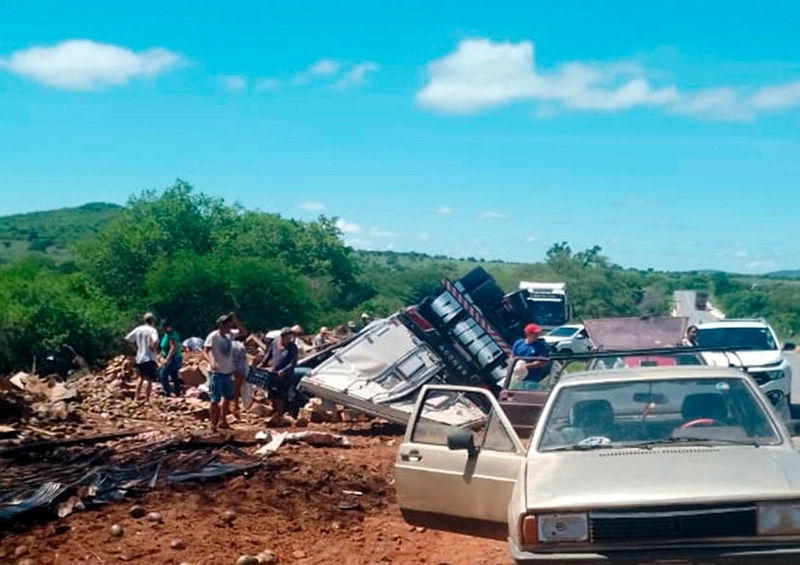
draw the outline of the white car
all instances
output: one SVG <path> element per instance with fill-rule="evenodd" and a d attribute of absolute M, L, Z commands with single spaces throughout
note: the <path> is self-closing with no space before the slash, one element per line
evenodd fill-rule
<path fill-rule="evenodd" d="M 792 445 L 792 435 L 758 386 L 740 370 L 725 367 L 695 366 L 644 368 L 564 375 L 552 392 L 527 447 L 520 440 L 492 394 L 478 387 L 426 386 L 421 393 L 395 462 L 395 490 L 404 519 L 413 525 L 506 540 L 516 564 L 698 565 L 800 563 L 800 455 Z"/>
<path fill-rule="evenodd" d="M 757 319 L 735 320 L 728 319 L 715 322 L 701 323 L 698 327 L 698 345 L 703 348 L 724 347 L 731 347 L 736 349 L 726 352 L 708 352 L 702 354 L 709 365 L 743 367 L 759 385 L 775 406 L 791 403 L 792 367 L 783 354 L 776 333 L 765 320 Z"/>
<path fill-rule="evenodd" d="M 585 327 L 581 324 L 575 325 L 564 325 L 556 328 L 541 337 L 552 351 L 559 353 L 581 353 L 589 351 L 590 347 L 590 341 Z"/>

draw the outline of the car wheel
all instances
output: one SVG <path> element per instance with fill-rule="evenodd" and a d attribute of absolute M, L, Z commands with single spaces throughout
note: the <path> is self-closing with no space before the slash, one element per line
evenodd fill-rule
<path fill-rule="evenodd" d="M 571 354 L 573 353 L 572 349 L 568 348 L 567 348 L 560 350 L 560 353 L 565 354 Z"/>

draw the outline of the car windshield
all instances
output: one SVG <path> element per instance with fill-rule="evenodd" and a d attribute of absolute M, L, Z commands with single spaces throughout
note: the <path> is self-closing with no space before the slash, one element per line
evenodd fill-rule
<path fill-rule="evenodd" d="M 566 323 L 566 310 L 563 302 L 557 301 L 549 301 L 531 300 L 529 306 L 532 311 L 534 320 L 542 324 L 549 325 L 556 325 Z"/>
<path fill-rule="evenodd" d="M 736 444 L 749 445 L 777 444 L 781 441 L 770 416 L 758 399 L 745 378 L 725 377 L 720 379 L 698 378 L 672 378 L 566 386 L 557 392 L 543 428 L 538 451 L 574 450 L 638 446 L 649 447 L 655 444 L 679 442 L 693 442 L 716 445 Z"/>
<path fill-rule="evenodd" d="M 725 347 L 746 350 L 778 350 L 777 345 L 770 330 L 766 327 L 720 327 L 716 328 L 698 329 L 698 345 L 703 348 Z"/>
<path fill-rule="evenodd" d="M 616 356 L 596 358 L 590 360 L 587 369 L 592 371 L 599 370 L 612 370 L 628 368 L 655 366 L 696 365 L 704 364 L 702 360 L 698 355 L 676 352 L 676 355 L 646 356 Z"/>
<path fill-rule="evenodd" d="M 579 328 L 574 326 L 562 326 L 551 331 L 548 335 L 556 337 L 567 337 L 571 336 L 577 332 Z"/>

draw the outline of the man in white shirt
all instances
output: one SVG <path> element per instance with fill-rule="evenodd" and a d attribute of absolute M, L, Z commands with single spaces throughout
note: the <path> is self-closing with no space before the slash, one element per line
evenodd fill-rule
<path fill-rule="evenodd" d="M 219 429 L 231 429 L 227 419 L 230 403 L 234 397 L 233 375 L 235 368 L 232 336 L 231 331 L 234 325 L 233 316 L 228 313 L 217 318 L 217 329 L 210 333 L 204 343 L 203 355 L 212 368 L 209 377 L 209 395 L 210 399 L 209 414 L 211 432 L 215 432 Z"/>
<path fill-rule="evenodd" d="M 152 383 L 157 380 L 157 370 L 158 332 L 155 327 L 155 316 L 149 312 L 143 316 L 143 324 L 136 327 L 125 338 L 127 342 L 136 346 L 136 369 L 139 376 L 134 399 L 138 401 L 141 393 L 142 385 L 146 383 L 145 390 L 145 401 L 149 402 L 152 390 Z"/>

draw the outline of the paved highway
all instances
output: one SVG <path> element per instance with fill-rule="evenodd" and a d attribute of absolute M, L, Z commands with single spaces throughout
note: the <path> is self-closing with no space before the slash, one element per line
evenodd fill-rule
<path fill-rule="evenodd" d="M 800 352 L 794 351 L 785 353 L 792 367 L 792 389 L 791 394 L 794 402 L 791 408 L 792 416 L 794 418 L 800 419 Z"/>
<path fill-rule="evenodd" d="M 674 292 L 675 315 L 681 317 L 688 317 L 690 325 L 696 325 L 702 322 L 713 322 L 718 320 L 711 312 L 704 311 L 698 311 L 695 306 L 696 292 L 692 291 L 681 290 Z"/>

